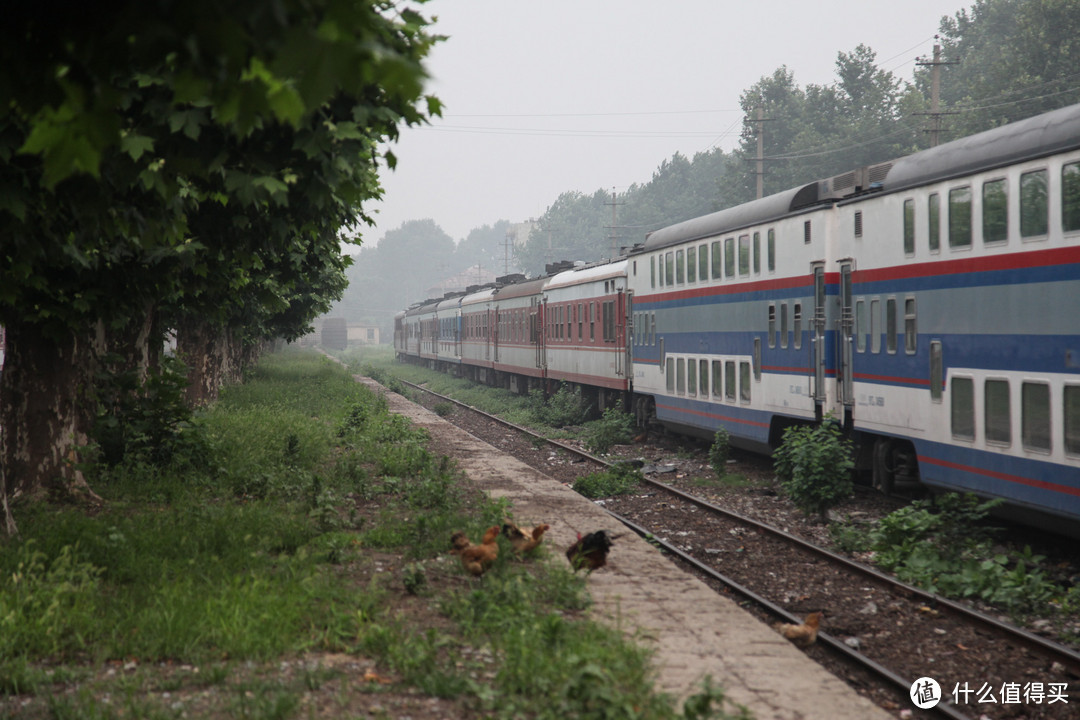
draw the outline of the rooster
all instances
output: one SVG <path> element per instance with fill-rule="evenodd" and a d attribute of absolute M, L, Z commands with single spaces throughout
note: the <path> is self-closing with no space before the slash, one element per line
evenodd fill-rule
<path fill-rule="evenodd" d="M 566 556 L 575 572 L 583 567 L 588 568 L 589 572 L 605 566 L 607 562 L 607 556 L 613 544 L 613 539 L 618 536 L 611 535 L 604 530 L 599 530 L 583 536 L 578 532 L 578 540 L 567 549 Z"/>
<path fill-rule="evenodd" d="M 458 531 L 451 536 L 452 552 L 460 556 L 463 568 L 475 577 L 480 577 L 490 568 L 497 558 L 498 554 L 498 545 L 496 540 L 500 530 L 499 526 L 493 526 L 485 532 L 480 545 L 472 545 L 465 533 Z"/>
<path fill-rule="evenodd" d="M 802 624 L 782 623 L 775 623 L 772 627 L 798 647 L 803 648 L 807 647 L 816 641 L 820 623 L 823 612 L 813 612 L 808 614 Z"/>
<path fill-rule="evenodd" d="M 522 554 L 531 551 L 540 545 L 544 534 L 551 526 L 547 524 L 539 524 L 529 530 L 523 530 L 512 523 L 507 522 L 503 524 L 501 532 L 510 542 L 516 554 Z"/>

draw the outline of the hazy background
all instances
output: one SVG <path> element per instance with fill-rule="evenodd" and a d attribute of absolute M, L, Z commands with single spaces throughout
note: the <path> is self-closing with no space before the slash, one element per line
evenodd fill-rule
<path fill-rule="evenodd" d="M 736 146 L 741 126 L 740 93 L 784 65 L 800 85 L 834 83 L 837 54 L 866 44 L 876 53 L 878 66 L 910 82 L 918 55 L 930 56 L 941 18 L 973 4 L 959 0 L 871 0 L 859 3 L 831 0 L 808 3 L 768 0 L 749 3 L 720 0 L 432 0 L 421 8 L 438 19 L 432 31 L 449 36 L 429 57 L 430 91 L 445 104 L 445 113 L 428 127 L 403 130 L 401 140 L 390 148 L 398 157 L 397 171 L 383 173 L 384 201 L 375 205 L 377 226 L 361 230 L 368 248 L 405 221 L 430 218 L 456 241 L 465 238 L 472 229 L 504 219 L 515 222 L 538 217 L 565 191 L 625 190 L 630 184 L 647 182 L 657 166 L 677 152 L 687 156 L 716 147 L 729 151 Z"/>

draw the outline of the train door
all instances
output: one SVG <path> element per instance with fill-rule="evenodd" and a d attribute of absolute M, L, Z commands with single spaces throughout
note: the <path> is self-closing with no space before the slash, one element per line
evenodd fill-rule
<path fill-rule="evenodd" d="M 840 295 L 841 315 L 839 321 L 838 343 L 837 388 L 839 399 L 844 408 L 844 417 L 845 425 L 850 425 L 854 403 L 853 378 L 854 314 L 852 284 L 853 262 L 850 258 L 840 259 Z"/>
<path fill-rule="evenodd" d="M 626 344 L 626 329 L 627 325 L 625 311 L 626 313 L 625 293 L 620 289 L 613 304 L 614 316 L 613 320 L 614 328 L 614 341 L 618 350 L 615 354 L 615 376 L 620 377 L 624 374 L 625 358 L 623 349 Z"/>
<path fill-rule="evenodd" d="M 493 361 L 497 363 L 499 360 L 500 323 L 501 315 L 497 304 L 494 309 L 494 321 L 492 333 L 493 341 Z"/>
<path fill-rule="evenodd" d="M 625 306 L 623 314 L 625 331 L 624 332 L 623 344 L 620 347 L 620 354 L 623 359 L 625 374 L 630 375 L 630 370 L 632 365 L 633 338 L 636 331 L 634 327 L 633 304 L 633 293 L 630 291 L 625 291 L 622 296 L 625 298 Z"/>
<path fill-rule="evenodd" d="M 826 322 L 826 283 L 824 261 L 812 262 L 814 302 L 813 335 L 811 344 L 812 360 L 811 374 L 812 382 L 812 396 L 814 404 L 815 416 L 819 421 L 823 416 L 823 408 L 826 398 L 825 378 L 826 362 L 826 347 L 825 342 Z"/>
<path fill-rule="evenodd" d="M 542 304 L 535 298 L 530 300 L 529 325 L 530 341 L 534 347 L 534 361 L 535 367 L 539 369 L 543 367 L 544 354 L 543 347 L 544 321 L 542 313 Z"/>

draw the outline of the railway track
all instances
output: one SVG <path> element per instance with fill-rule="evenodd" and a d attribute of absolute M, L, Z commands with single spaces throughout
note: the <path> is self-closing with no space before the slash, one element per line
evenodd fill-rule
<path fill-rule="evenodd" d="M 917 678 L 932 677 L 939 682 L 945 700 L 929 712 L 949 718 L 982 717 L 1072 718 L 1080 698 L 1080 653 L 993 617 L 899 581 L 879 571 L 765 523 L 721 507 L 646 476 L 647 492 L 636 496 L 611 498 L 601 502 L 608 512 L 721 591 L 738 596 L 741 603 L 767 619 L 798 623 L 811 610 L 824 610 L 826 618 L 818 643 L 807 652 L 831 667 L 857 668 L 857 677 L 871 676 L 902 702 Z M 548 443 L 562 453 L 579 458 L 582 474 L 611 464 L 564 442 L 551 441 L 523 428 L 412 383 L 405 384 L 529 438 L 528 444 Z M 1031 692 L 1034 686 L 1066 698 L 1068 702 L 1013 703 L 1005 701 Z M 956 706 L 946 699 L 956 693 L 967 701 Z M 977 702 L 980 691 L 984 700 L 990 692 L 997 702 Z"/>

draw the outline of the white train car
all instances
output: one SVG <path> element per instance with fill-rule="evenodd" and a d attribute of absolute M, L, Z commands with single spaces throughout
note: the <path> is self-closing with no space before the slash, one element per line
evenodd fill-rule
<path fill-rule="evenodd" d="M 620 399 L 630 388 L 630 359 L 628 351 L 629 307 L 626 272 L 628 260 L 622 259 L 563 271 L 550 278 L 543 291 L 545 355 L 548 379 L 600 390 L 599 407 L 604 408 L 612 404 L 611 398 Z"/>
<path fill-rule="evenodd" d="M 493 364 L 490 339 L 490 331 L 492 322 L 491 307 L 496 288 L 492 285 L 475 289 L 462 297 L 460 305 L 461 319 L 462 375 L 474 381 L 486 382 L 487 374 L 492 371 Z"/>
<path fill-rule="evenodd" d="M 522 276 L 520 281 L 504 285 L 497 290 L 492 300 L 492 312 L 494 332 L 492 336 L 492 350 L 494 375 L 489 382 L 520 393 L 526 392 L 535 387 L 540 387 L 545 374 L 544 353 L 545 339 L 540 331 L 543 321 L 542 292 L 550 278 L 546 277 L 526 281 Z"/>

